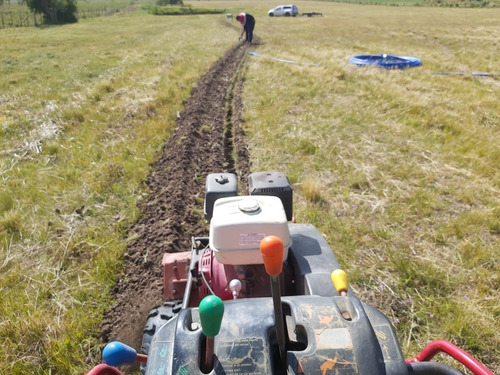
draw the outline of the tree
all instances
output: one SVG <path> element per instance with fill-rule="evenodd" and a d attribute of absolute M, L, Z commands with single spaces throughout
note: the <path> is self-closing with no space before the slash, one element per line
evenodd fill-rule
<path fill-rule="evenodd" d="M 28 6 L 32 11 L 44 14 L 47 22 L 52 24 L 69 23 L 77 22 L 76 12 L 77 10 L 76 0 L 26 0 Z"/>

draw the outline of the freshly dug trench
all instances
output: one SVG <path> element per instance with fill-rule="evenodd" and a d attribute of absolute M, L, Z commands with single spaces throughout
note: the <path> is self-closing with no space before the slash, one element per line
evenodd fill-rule
<path fill-rule="evenodd" d="M 140 205 L 141 217 L 131 229 L 131 237 L 135 238 L 128 246 L 125 256 L 125 270 L 112 291 L 117 303 L 106 313 L 101 326 L 103 342 L 118 340 L 140 350 L 143 330 L 149 310 L 162 300 L 162 279 L 161 260 L 164 252 L 190 251 L 191 236 L 208 235 L 208 228 L 199 214 L 205 186 L 205 175 L 215 172 L 230 172 L 238 174 L 241 186 L 246 186 L 246 179 L 250 171 L 248 153 L 240 124 L 242 108 L 241 93 L 243 84 L 242 71 L 248 47 L 239 43 L 229 50 L 198 82 L 178 119 L 176 127 L 163 149 L 163 153 L 155 163 L 146 183 L 149 190 L 149 198 Z"/>

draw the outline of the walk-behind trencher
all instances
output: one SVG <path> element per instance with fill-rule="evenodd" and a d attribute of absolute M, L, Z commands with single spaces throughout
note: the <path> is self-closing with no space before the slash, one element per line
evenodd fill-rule
<path fill-rule="evenodd" d="M 451 375 L 464 374 L 459 369 L 431 360 L 439 351 L 446 353 L 463 365 L 462 370 L 482 375 L 493 374 L 469 354 L 447 341 L 440 340 L 430 343 L 416 358 L 404 359 L 393 325 L 381 311 L 361 301 L 349 290 L 346 273 L 341 268 L 334 254 L 318 230 L 310 224 L 295 223 L 292 207 L 292 188 L 285 174 L 275 172 L 258 172 L 248 176 L 248 195 L 238 195 L 236 174 L 216 173 L 207 175 L 204 214 L 210 224 L 209 237 L 193 237 L 191 251 L 164 255 L 162 263 L 164 274 L 164 303 L 153 308 L 146 323 L 140 355 L 132 348 L 118 342 L 109 343 L 103 350 L 104 363 L 94 368 L 88 375 L 122 374 L 116 367 L 140 361 L 142 374 L 150 375 L 239 374 L 269 374 L 402 375 L 416 374 L 437 375 Z"/>

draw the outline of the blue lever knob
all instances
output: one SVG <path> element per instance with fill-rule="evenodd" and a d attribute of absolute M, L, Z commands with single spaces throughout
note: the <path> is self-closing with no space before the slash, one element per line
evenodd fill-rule
<path fill-rule="evenodd" d="M 102 357 L 105 363 L 111 366 L 118 366 L 126 364 L 133 364 L 137 359 L 137 354 L 136 350 L 129 346 L 117 341 L 112 342 L 107 344 L 103 350 Z"/>

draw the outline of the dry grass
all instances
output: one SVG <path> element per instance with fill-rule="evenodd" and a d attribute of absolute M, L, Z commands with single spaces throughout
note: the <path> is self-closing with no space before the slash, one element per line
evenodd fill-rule
<path fill-rule="evenodd" d="M 307 179 L 299 184 L 295 184 L 296 188 L 299 188 L 305 199 L 311 202 L 316 203 L 321 201 L 321 192 L 322 186 L 317 180 Z"/>
<path fill-rule="evenodd" d="M 349 274 L 358 295 L 382 309 L 395 322 L 405 354 L 413 355 L 429 341 L 440 338 L 451 340 L 472 352 L 497 373 L 500 342 L 498 319 L 500 312 L 498 288 L 500 279 L 499 236 L 500 184 L 499 163 L 500 119 L 498 78 L 494 76 L 479 78 L 470 76 L 472 72 L 497 73 L 498 41 L 491 37 L 500 31 L 497 21 L 499 10 L 478 10 L 378 7 L 306 2 L 297 4 L 301 11 L 320 11 L 324 18 L 270 19 L 261 17 L 258 31 L 266 42 L 256 50 L 269 59 L 251 59 L 246 88 L 246 123 L 253 153 L 254 169 L 276 169 L 285 171 L 296 184 L 296 215 L 298 222 L 310 221 L 321 229 Z M 423 67 L 402 71 L 386 71 L 375 68 L 357 69 L 346 61 L 351 55 L 381 53 L 421 57 Z M 312 204 L 307 186 L 314 180 L 314 191 L 321 191 L 321 201 Z M 463 72 L 464 76 L 438 76 L 433 72 Z M 292 60 L 298 64 L 281 63 L 270 57 Z M 317 62 L 319 67 L 305 65 Z"/>
<path fill-rule="evenodd" d="M 193 84 L 234 41 L 226 32 L 227 28 L 215 17 L 186 17 L 180 22 L 171 22 L 171 18 L 153 17 L 139 12 L 81 21 L 77 24 L 43 29 L 0 29 L 0 142 L 2 146 L 0 156 L 0 247 L 0 359 L 0 374 L 80 374 L 89 369 L 89 363 L 100 360 L 98 333 L 102 313 L 110 304 L 109 288 L 120 273 L 120 260 L 127 243 L 127 228 L 137 216 L 136 204 L 145 193 L 142 183 L 162 146 Z"/>

